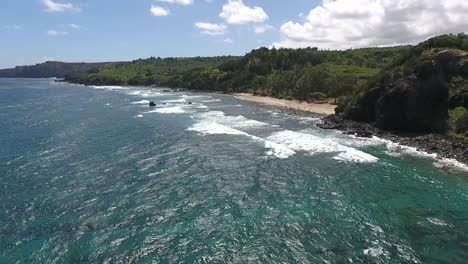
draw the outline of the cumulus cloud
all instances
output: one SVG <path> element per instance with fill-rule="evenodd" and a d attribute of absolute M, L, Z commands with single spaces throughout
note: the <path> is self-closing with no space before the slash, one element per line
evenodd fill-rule
<path fill-rule="evenodd" d="M 154 16 L 167 16 L 171 13 L 170 12 L 169 10 L 159 6 L 152 5 L 150 9 L 151 14 Z"/>
<path fill-rule="evenodd" d="M 78 7 L 70 3 L 61 3 L 56 1 L 50 0 L 42 0 L 42 3 L 45 7 L 45 11 L 50 12 L 60 12 L 71 11 L 75 11 L 77 12 L 82 10 Z"/>
<path fill-rule="evenodd" d="M 438 34 L 463 32 L 468 30 L 468 1 L 463 0 L 333 0 L 322 0 L 321 4 L 310 11 L 304 22 L 299 23 L 290 21 L 281 26 L 282 40 L 273 44 L 278 47 L 293 47 L 291 48 L 314 46 L 321 48 L 344 49 L 371 46 L 380 46 L 400 44 L 411 44 L 419 42 L 427 38 Z"/>
<path fill-rule="evenodd" d="M 203 22 L 197 22 L 196 24 L 195 22 L 195 27 L 201 30 L 201 33 L 213 36 L 222 35 L 223 35 L 226 33 L 227 27 L 226 25 L 220 24 L 211 23 Z"/>
<path fill-rule="evenodd" d="M 192 0 L 158 0 L 156 1 L 163 2 L 174 4 L 185 5 L 189 5 L 193 4 L 194 1 Z"/>
<path fill-rule="evenodd" d="M 52 36 L 65 36 L 69 34 L 69 32 L 63 31 L 52 30 L 48 30 L 47 33 L 47 35 Z"/>
<path fill-rule="evenodd" d="M 253 23 L 260 23 L 264 22 L 270 18 L 268 16 L 262 8 L 257 6 L 251 7 L 245 5 L 242 0 L 230 0 L 222 6 L 222 11 L 219 16 L 225 20 L 229 24 L 235 24 L 239 25 Z"/>

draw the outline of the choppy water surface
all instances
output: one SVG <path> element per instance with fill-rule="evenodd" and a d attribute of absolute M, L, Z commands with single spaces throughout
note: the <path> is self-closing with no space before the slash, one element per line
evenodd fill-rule
<path fill-rule="evenodd" d="M 164 93 L 157 89 L 113 87 L 88 87 L 38 80 L 2 79 L 0 86 L 0 263 L 181 263 L 466 263 L 468 256 L 468 179 L 466 171 L 441 169 L 451 162 L 441 162 L 378 139 L 359 139 L 315 128 L 318 119 L 286 115 L 268 107 L 222 95 L 181 93 Z M 159 107 L 150 110 L 147 100 L 155 101 Z"/>

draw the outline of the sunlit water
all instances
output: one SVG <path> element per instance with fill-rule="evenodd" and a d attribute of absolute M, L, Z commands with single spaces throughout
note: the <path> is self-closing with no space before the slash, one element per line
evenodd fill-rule
<path fill-rule="evenodd" d="M 268 107 L 226 96 L 212 94 L 164 93 L 157 89 L 110 87 L 88 87 L 52 82 L 48 80 L 0 80 L 0 263 L 169 263 L 465 263 L 468 259 L 468 179 L 466 171 L 441 169 L 443 163 L 377 139 L 359 139 L 316 128 L 317 118 L 287 115 Z M 159 106 L 150 110 L 147 100 L 155 101 Z"/>

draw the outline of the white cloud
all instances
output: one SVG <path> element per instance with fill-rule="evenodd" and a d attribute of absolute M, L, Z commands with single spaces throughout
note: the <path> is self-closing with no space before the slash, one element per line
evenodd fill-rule
<path fill-rule="evenodd" d="M 265 25 L 261 25 L 257 26 L 254 27 L 254 32 L 257 34 L 262 34 L 270 30 L 274 29 L 275 28 L 270 25 L 266 24 Z"/>
<path fill-rule="evenodd" d="M 62 3 L 51 0 L 42 0 L 42 4 L 46 7 L 45 11 L 50 12 L 57 12 L 74 11 L 78 12 L 82 10 L 78 7 L 70 3 Z"/>
<path fill-rule="evenodd" d="M 260 23 L 264 22 L 270 18 L 268 16 L 262 8 L 257 6 L 249 7 L 244 4 L 242 0 L 228 0 L 228 2 L 222 6 L 222 11 L 219 16 L 225 20 L 229 24 L 235 24 L 239 25 L 251 23 Z"/>
<path fill-rule="evenodd" d="M 152 5 L 150 9 L 151 14 L 154 16 L 167 16 L 171 13 L 170 12 L 169 10 L 159 6 L 156 6 Z"/>
<path fill-rule="evenodd" d="M 234 42 L 231 38 L 227 38 L 223 40 L 226 44 L 227 43 L 232 44 Z"/>
<path fill-rule="evenodd" d="M 219 35 L 223 35 L 226 33 L 227 27 L 226 25 L 220 24 L 211 23 L 203 22 L 197 22 L 196 24 L 195 22 L 195 27 L 201 30 L 201 33 L 210 35 L 214 36 Z"/>
<path fill-rule="evenodd" d="M 69 27 L 74 29 L 78 29 L 81 27 L 79 25 L 71 23 L 72 24 L 68 24 Z"/>
<path fill-rule="evenodd" d="M 322 0 L 321 4 L 310 11 L 304 22 L 300 23 L 289 21 L 281 26 L 282 40 L 273 44 L 279 47 L 299 47 L 316 46 L 320 48 L 343 49 L 370 46 L 380 46 L 400 44 L 410 44 L 419 42 L 427 38 L 438 34 L 463 32 L 468 30 L 468 1 L 464 0 L 334 0 Z"/>
<path fill-rule="evenodd" d="M 52 30 L 48 30 L 47 33 L 47 35 L 52 36 L 65 36 L 69 34 L 69 32 L 63 31 Z"/>
<path fill-rule="evenodd" d="M 174 4 L 185 5 L 189 5 L 193 4 L 194 1 L 192 0 L 158 0 L 156 1 L 163 2 Z"/>

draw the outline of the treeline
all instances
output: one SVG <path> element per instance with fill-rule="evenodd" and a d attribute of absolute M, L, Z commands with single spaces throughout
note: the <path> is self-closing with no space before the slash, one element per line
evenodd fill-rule
<path fill-rule="evenodd" d="M 262 48 L 254 50 L 242 57 L 183 58 L 170 58 L 164 59 L 158 58 L 142 59 L 128 63 L 115 63 L 101 66 L 98 71 L 85 74 L 68 80 L 85 84 L 110 85 L 156 85 L 191 89 L 196 90 L 232 92 L 248 92 L 261 95 L 290 99 L 296 99 L 308 101 L 328 97 L 337 97 L 349 94 L 356 90 L 363 89 L 368 80 L 374 76 L 382 69 L 404 53 L 409 47 L 401 47 L 360 49 L 343 51 L 326 51 L 315 48 L 297 49 L 272 49 Z"/>
<path fill-rule="evenodd" d="M 99 67 L 104 65 L 108 63 L 69 63 L 53 61 L 47 61 L 47 62 L 39 64 L 28 66 L 18 66 L 14 68 L 10 69 L 0 69 L 0 78 L 50 78 L 52 77 L 63 78 L 74 75 L 76 76 L 86 74 L 93 71 L 98 71 Z"/>
<path fill-rule="evenodd" d="M 129 62 L 117 63 L 110 63 L 102 66 L 92 71 L 79 75 L 70 75 L 65 78 L 69 81 L 86 84 L 103 85 L 152 85 L 165 83 L 174 76 L 184 73 L 188 73 L 194 69 L 207 69 L 218 66 L 228 61 L 237 59 L 239 57 L 229 56 L 222 56 L 218 57 L 204 57 L 182 58 L 159 58 L 152 57 L 148 59 L 140 59 Z"/>

